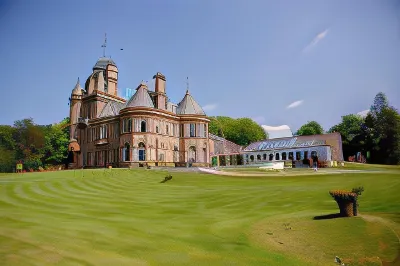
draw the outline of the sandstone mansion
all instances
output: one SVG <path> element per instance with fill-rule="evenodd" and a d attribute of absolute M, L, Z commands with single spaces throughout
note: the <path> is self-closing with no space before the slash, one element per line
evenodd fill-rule
<path fill-rule="evenodd" d="M 209 120 L 203 110 L 187 90 L 183 98 L 178 104 L 170 102 L 166 93 L 166 77 L 159 72 L 154 75 L 154 88 L 150 88 L 143 82 L 136 88 L 136 92 L 130 99 L 126 100 L 118 96 L 118 69 L 114 61 L 107 57 L 101 57 L 94 66 L 92 72 L 86 81 L 83 89 L 78 81 L 71 94 L 70 101 L 70 141 L 68 149 L 70 153 L 70 168 L 119 166 L 120 167 L 132 167 L 149 165 L 168 166 L 184 166 L 188 164 L 195 166 L 208 166 L 210 162 L 210 149 L 213 145 L 208 133 Z"/>

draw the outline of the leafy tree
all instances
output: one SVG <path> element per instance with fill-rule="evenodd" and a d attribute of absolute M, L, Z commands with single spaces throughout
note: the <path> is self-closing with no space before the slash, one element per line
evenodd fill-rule
<path fill-rule="evenodd" d="M 39 169 L 37 168 L 43 164 L 41 160 L 43 156 L 42 150 L 43 150 L 45 143 L 45 139 L 44 130 L 43 126 L 39 126 L 33 123 L 33 119 L 29 118 L 30 119 L 26 119 L 15 121 L 14 125 L 15 129 L 13 136 L 14 139 L 17 144 L 16 147 L 16 160 L 24 160 L 24 167 L 28 169 Z"/>
<path fill-rule="evenodd" d="M 253 142 L 268 138 L 263 128 L 251 119 L 249 118 L 241 118 L 235 119 L 230 117 L 222 116 L 218 116 L 216 117 L 209 117 L 210 119 L 209 129 L 210 133 L 222 137 L 239 145 L 245 146 Z"/>
<path fill-rule="evenodd" d="M 322 127 L 318 122 L 314 121 L 309 121 L 309 122 L 300 127 L 296 134 L 300 136 L 305 135 L 312 135 L 323 134 L 324 132 L 324 131 Z"/>
<path fill-rule="evenodd" d="M 64 162 L 68 155 L 69 132 L 67 126 L 69 123 L 69 119 L 67 118 L 61 122 L 53 125 L 49 125 L 45 127 L 45 144 L 43 152 L 44 153 L 43 162 L 45 164 L 59 164 Z"/>
<path fill-rule="evenodd" d="M 378 144 L 376 148 L 376 156 L 374 156 L 374 160 L 378 163 L 391 164 L 400 164 L 400 116 L 396 109 L 392 107 L 384 107 L 380 112 L 376 114 L 376 118 L 374 128 L 375 138 Z"/>
<path fill-rule="evenodd" d="M 338 132 L 341 134 L 344 158 L 348 158 L 348 156 L 352 156 L 356 154 L 356 153 L 360 151 L 364 151 L 365 137 L 365 131 L 363 130 L 364 120 L 361 116 L 353 114 L 342 116 L 342 120 L 339 124 L 334 126 L 328 131 L 329 133 Z"/>

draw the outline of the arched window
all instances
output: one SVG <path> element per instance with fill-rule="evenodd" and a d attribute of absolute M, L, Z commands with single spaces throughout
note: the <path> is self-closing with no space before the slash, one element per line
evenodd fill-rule
<path fill-rule="evenodd" d="M 257 160 L 261 160 L 261 155 L 259 153 L 257 156 Z"/>
<path fill-rule="evenodd" d="M 273 159 L 273 154 L 269 154 L 269 161 L 272 161 Z"/>
<path fill-rule="evenodd" d="M 253 163 L 254 159 L 254 155 L 250 155 L 250 161 L 252 161 Z"/>
<path fill-rule="evenodd" d="M 159 133 L 159 128 L 160 127 L 156 126 L 156 133 Z"/>
<path fill-rule="evenodd" d="M 189 149 L 188 156 L 188 160 L 190 163 L 195 162 L 196 162 L 196 147 L 192 146 Z"/>
<path fill-rule="evenodd" d="M 145 146 L 143 142 L 141 142 L 140 144 L 139 142 L 138 149 L 138 153 L 139 161 L 145 161 L 146 159 L 146 153 Z"/>
<path fill-rule="evenodd" d="M 280 160 L 280 158 L 279 153 L 276 153 L 275 158 L 275 160 Z"/>
<path fill-rule="evenodd" d="M 267 159 L 267 154 L 263 154 L 263 160 L 266 161 Z"/>
<path fill-rule="evenodd" d="M 141 132 L 146 132 L 146 120 L 142 120 L 141 123 Z"/>
<path fill-rule="evenodd" d="M 287 154 L 288 153 L 284 152 L 282 154 L 282 160 L 287 160 Z"/>
<path fill-rule="evenodd" d="M 166 125 L 166 134 L 169 135 L 169 127 L 170 126 Z"/>
<path fill-rule="evenodd" d="M 130 147 L 129 143 L 126 143 L 123 149 L 123 160 L 126 161 L 130 161 Z"/>

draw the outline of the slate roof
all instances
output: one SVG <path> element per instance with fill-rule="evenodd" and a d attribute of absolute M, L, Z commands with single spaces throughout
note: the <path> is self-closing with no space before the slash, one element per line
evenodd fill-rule
<path fill-rule="evenodd" d="M 194 114 L 197 115 L 205 115 L 205 114 L 203 110 L 200 106 L 189 93 L 189 91 L 187 91 L 186 94 L 182 100 L 178 105 L 177 110 L 177 114 L 182 115 Z"/>
<path fill-rule="evenodd" d="M 145 84 L 141 84 L 134 95 L 130 98 L 125 107 L 145 107 L 154 108 L 154 104 L 151 98 L 150 97 L 147 87 Z"/>
<path fill-rule="evenodd" d="M 98 117 L 100 118 L 105 117 L 115 116 L 119 114 L 119 111 L 123 108 L 124 108 L 125 105 L 126 104 L 113 101 L 109 101 L 104 107 L 102 111 L 100 113 Z"/>
<path fill-rule="evenodd" d="M 106 57 L 102 57 L 98 59 L 98 60 L 93 68 L 94 69 L 101 69 L 105 70 L 108 64 L 116 65 L 114 61 L 110 58 Z"/>

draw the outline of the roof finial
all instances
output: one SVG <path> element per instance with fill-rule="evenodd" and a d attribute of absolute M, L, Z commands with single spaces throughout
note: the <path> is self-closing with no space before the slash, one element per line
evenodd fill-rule
<path fill-rule="evenodd" d="M 189 80 L 187 76 L 187 82 L 186 83 L 187 87 L 186 94 L 189 94 Z"/>
<path fill-rule="evenodd" d="M 105 32 L 105 39 L 103 45 L 101 46 L 103 49 L 103 57 L 105 57 L 105 53 L 107 44 L 107 37 Z"/>
<path fill-rule="evenodd" d="M 80 80 L 78 76 L 77 83 L 78 84 L 80 84 Z"/>

